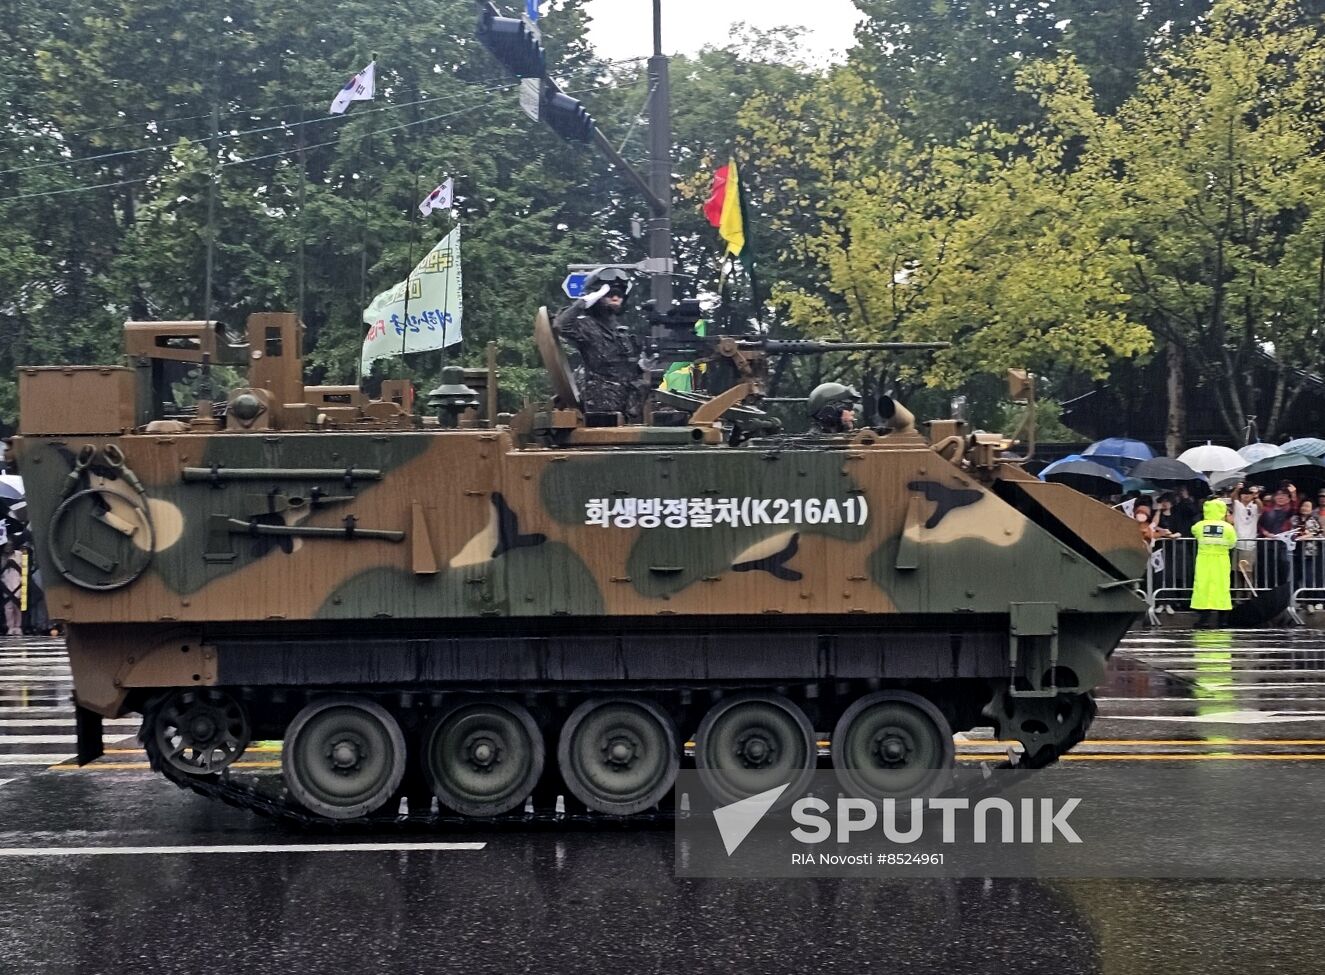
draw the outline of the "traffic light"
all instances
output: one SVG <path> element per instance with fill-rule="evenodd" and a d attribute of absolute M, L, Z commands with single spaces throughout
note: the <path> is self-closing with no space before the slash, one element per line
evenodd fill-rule
<path fill-rule="evenodd" d="M 515 75 L 521 77 L 542 77 L 546 72 L 546 58 L 541 44 L 527 23 L 520 19 L 498 16 L 496 8 L 488 5 L 480 9 L 478 31 L 479 40 L 497 59 Z"/>
<path fill-rule="evenodd" d="M 552 81 L 546 81 L 542 89 L 539 108 L 540 116 L 554 131 L 565 139 L 584 142 L 592 142 L 596 122 L 578 100 L 564 93 Z"/>

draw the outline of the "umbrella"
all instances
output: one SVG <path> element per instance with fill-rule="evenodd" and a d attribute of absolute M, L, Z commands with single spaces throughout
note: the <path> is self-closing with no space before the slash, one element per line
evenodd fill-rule
<path fill-rule="evenodd" d="M 1283 453 L 1304 455 L 1309 457 L 1318 458 L 1325 457 L 1325 441 L 1318 438 L 1307 437 L 1293 440 L 1282 445 Z"/>
<path fill-rule="evenodd" d="M 1099 497 L 1121 493 L 1122 476 L 1106 466 L 1084 459 L 1065 459 L 1050 465 L 1041 473 L 1040 478 L 1046 481 L 1063 484 L 1083 493 Z"/>
<path fill-rule="evenodd" d="M 1082 454 L 1093 461 L 1122 470 L 1128 470 L 1141 462 L 1154 457 L 1154 453 L 1148 445 L 1140 441 L 1126 438 L 1107 438 L 1089 445 Z"/>
<path fill-rule="evenodd" d="M 9 501 L 18 501 L 24 498 L 23 483 L 21 477 L 14 475 L 0 475 L 0 500 Z"/>
<path fill-rule="evenodd" d="M 1122 487 L 1124 493 L 1154 493 L 1160 489 L 1151 482 L 1144 479 L 1131 476 L 1123 477 Z"/>
<path fill-rule="evenodd" d="M 1237 450 L 1244 464 L 1254 463 L 1268 457 L 1277 456 L 1285 452 L 1279 445 L 1267 443 L 1253 443 L 1245 446 Z"/>
<path fill-rule="evenodd" d="M 1131 472 L 1133 476 L 1156 482 L 1175 482 L 1184 483 L 1196 481 L 1205 482 L 1205 477 L 1178 459 L 1160 457 L 1141 462 Z"/>
<path fill-rule="evenodd" d="M 1248 462 L 1231 448 L 1208 443 L 1204 445 L 1191 448 L 1183 452 L 1177 459 L 1195 471 L 1207 473 L 1215 471 L 1230 471 L 1242 468 Z"/>
<path fill-rule="evenodd" d="M 1209 483 L 1212 490 L 1219 491 L 1232 487 L 1245 479 L 1242 470 L 1230 470 L 1219 472 L 1210 472 L 1209 477 Z"/>
<path fill-rule="evenodd" d="M 1325 460 L 1298 454 L 1285 454 L 1269 457 L 1250 465 L 1242 471 L 1247 482 L 1273 487 L 1283 480 L 1309 482 L 1314 485 L 1325 484 Z"/>

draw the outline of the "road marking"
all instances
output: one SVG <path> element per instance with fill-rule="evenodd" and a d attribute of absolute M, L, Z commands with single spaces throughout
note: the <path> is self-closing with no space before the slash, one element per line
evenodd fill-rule
<path fill-rule="evenodd" d="M 49 770 L 56 771 L 89 772 L 112 772 L 149 770 L 152 766 L 147 762 L 98 762 L 84 766 L 63 764 L 69 761 L 71 757 L 60 757 L 57 763 L 49 765 Z M 273 769 L 282 767 L 280 761 L 256 761 L 252 762 L 238 761 L 227 766 L 232 769 Z M 5 764 L 0 760 L 0 765 Z"/>
<path fill-rule="evenodd" d="M 74 714 L 66 712 L 65 714 L 44 718 L 0 719 L 0 727 L 35 727 L 59 724 L 65 724 L 74 719 Z M 142 722 L 132 719 L 115 719 L 103 721 L 103 726 L 107 728 L 116 727 L 127 727 L 136 730 Z"/>
<path fill-rule="evenodd" d="M 76 735 L 0 735 L 0 745 L 29 744 L 76 744 L 78 739 Z"/>
<path fill-rule="evenodd" d="M 134 855 L 190 854 L 309 853 L 473 851 L 484 850 L 487 842 L 421 842 L 417 843 L 365 843 L 264 845 L 236 844 L 209 846 L 101 847 L 0 847 L 0 857 L 56 857 Z"/>
<path fill-rule="evenodd" d="M 1074 752 L 1059 756 L 1059 761 L 1165 761 L 1176 762 L 1199 761 L 1325 761 L 1325 753 L 1238 753 L 1216 754 L 1187 753 L 1179 754 L 1115 753 L 1080 753 Z M 968 762 L 984 761 L 1001 756 L 997 753 L 963 753 L 957 755 L 958 760 Z"/>
<path fill-rule="evenodd" d="M 1325 739 L 1275 739 L 1271 738 L 1239 739 L 1214 737 L 1209 739 L 1088 739 L 1074 749 L 1075 753 L 1097 746 L 1119 747 L 1198 746 L 1325 746 Z M 970 739 L 963 739 L 956 743 L 963 748 L 985 748 L 1000 749 L 1018 746 L 1019 742 Z"/>
<path fill-rule="evenodd" d="M 73 756 L 61 754 L 17 754 L 13 755 L 0 755 L 0 767 L 26 765 L 48 765 L 71 760 Z"/>
<path fill-rule="evenodd" d="M 1101 716 L 1108 720 L 1133 720 L 1163 722 L 1182 722 L 1228 724 L 1261 724 L 1318 721 L 1325 717 L 1325 712 L 1264 712 L 1244 710 L 1218 712 L 1202 715 L 1148 715 L 1110 714 Z M 1173 699 L 1180 700 L 1189 705 L 1193 703 L 1191 699 Z"/>
<path fill-rule="evenodd" d="M 0 779 L 0 788 L 16 780 L 14 779 Z"/>

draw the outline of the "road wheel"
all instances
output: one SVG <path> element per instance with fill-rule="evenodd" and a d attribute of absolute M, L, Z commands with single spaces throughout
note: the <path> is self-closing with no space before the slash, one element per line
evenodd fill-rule
<path fill-rule="evenodd" d="M 787 698 L 775 694 L 745 693 L 722 699 L 706 713 L 695 736 L 695 760 L 701 780 L 713 797 L 725 803 L 761 793 L 785 784 L 789 786 L 778 804 L 788 803 L 808 786 L 816 765 L 817 749 L 813 730 L 804 712 Z"/>
<path fill-rule="evenodd" d="M 558 751 L 559 765 L 569 791 L 592 809 L 606 814 L 633 815 L 657 805 L 673 786 L 679 765 L 680 750 L 673 721 L 661 708 L 649 701 L 632 697 L 585 701 L 572 712 L 562 729 Z"/>
<path fill-rule="evenodd" d="M 326 698 L 303 707 L 286 731 L 282 763 L 287 788 L 298 802 L 313 813 L 334 819 L 351 819 L 370 814 L 387 802 L 399 787 L 406 767 L 406 746 L 399 724 L 383 707 L 367 698 Z"/>
<path fill-rule="evenodd" d="M 923 797 L 939 793 L 947 786 L 956 759 L 951 726 L 938 708 L 926 698 L 910 692 L 885 690 L 869 694 L 856 701 L 843 713 L 834 730 L 831 746 L 833 764 L 838 780 L 850 795 L 873 799 Z"/>
<path fill-rule="evenodd" d="M 527 709 L 518 704 L 493 697 L 465 702 L 432 722 L 425 734 L 423 759 L 430 786 L 441 803 L 462 814 L 478 817 L 493 817 L 519 807 L 532 792 L 544 769 L 544 746 L 542 734 Z"/>

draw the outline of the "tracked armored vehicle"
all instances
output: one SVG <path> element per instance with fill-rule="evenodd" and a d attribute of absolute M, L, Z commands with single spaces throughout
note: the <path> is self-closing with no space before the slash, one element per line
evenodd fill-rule
<path fill-rule="evenodd" d="M 986 725 L 1023 746 L 1022 764 L 1046 765 L 1085 736 L 1107 657 L 1144 606 L 1133 591 L 1147 555 L 1134 526 L 1121 514 L 999 458 L 1002 445 L 945 420 L 919 429 L 902 405 L 883 400 L 886 429 L 804 438 L 777 433 L 752 398 L 750 355 L 737 342 L 713 343 L 734 377 L 721 394 L 671 396 L 651 426 L 586 414 L 544 315 L 537 333 L 557 399 L 509 418 L 495 415 L 495 376 L 451 375 L 416 412 L 406 383 L 391 383 L 371 402 L 355 387 L 305 387 L 299 353 L 303 327 L 289 314 L 252 317 L 245 348 L 230 347 L 211 323 L 128 323 L 126 366 L 22 368 L 20 435 L 14 440 L 52 616 L 65 620 L 79 712 L 80 761 L 100 755 L 101 719 L 139 712 L 151 765 L 180 786 L 277 816 L 341 822 L 396 818 L 403 796 L 413 817 L 525 817 L 549 814 L 559 795 L 579 815 L 632 816 L 667 808 L 678 765 L 692 760 L 718 796 L 738 797 L 804 779 L 825 734 L 843 787 L 877 797 L 938 791 L 953 762 L 953 732 Z M 200 402 L 192 417 L 165 418 L 160 407 L 171 363 L 246 362 L 249 385 Z M 280 740 L 280 773 L 241 782 L 246 748 Z"/>

